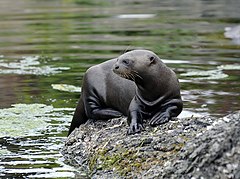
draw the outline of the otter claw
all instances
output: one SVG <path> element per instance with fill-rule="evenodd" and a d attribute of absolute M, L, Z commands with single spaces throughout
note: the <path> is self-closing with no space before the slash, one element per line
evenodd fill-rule
<path fill-rule="evenodd" d="M 143 129 L 143 128 L 142 124 L 136 123 L 134 124 L 130 124 L 130 126 L 127 132 L 128 136 L 129 135 L 137 133 L 140 133 Z"/>

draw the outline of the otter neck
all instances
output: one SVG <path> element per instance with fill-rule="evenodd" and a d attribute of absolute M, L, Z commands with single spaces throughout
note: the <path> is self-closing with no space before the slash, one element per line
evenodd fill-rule
<path fill-rule="evenodd" d="M 144 78 L 136 82 L 138 94 L 142 96 L 145 100 L 152 101 L 156 99 L 158 97 L 159 93 L 155 91 L 157 90 L 155 89 L 158 89 L 158 85 L 154 81 L 153 79 Z M 156 97 L 155 95 L 156 93 Z"/>
<path fill-rule="evenodd" d="M 168 78 L 166 78 L 166 76 L 170 76 L 170 74 L 166 74 L 166 71 L 168 70 L 163 70 L 159 68 L 159 70 L 153 70 L 148 73 L 147 72 L 141 73 L 141 78 L 136 79 L 135 84 L 136 82 L 137 88 L 137 90 L 138 94 L 142 96 L 145 100 L 149 101 L 153 101 L 159 98 L 160 92 L 165 93 L 165 92 L 168 88 L 167 86 L 168 82 Z M 161 84 L 166 84 L 166 86 L 161 86 Z M 164 76 L 165 76 L 165 78 L 161 78 Z M 162 73 L 164 72 L 165 74 Z"/>

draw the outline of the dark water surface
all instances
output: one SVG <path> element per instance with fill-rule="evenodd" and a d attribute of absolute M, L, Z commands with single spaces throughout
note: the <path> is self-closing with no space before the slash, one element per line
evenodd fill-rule
<path fill-rule="evenodd" d="M 63 144 L 79 94 L 75 92 L 66 92 L 54 89 L 51 84 L 63 84 L 81 86 L 81 81 L 86 69 L 91 66 L 117 56 L 130 49 L 141 48 L 149 49 L 155 52 L 176 72 L 180 79 L 185 111 L 200 115 L 221 116 L 240 109 L 240 46 L 232 40 L 224 37 L 224 28 L 240 25 L 240 4 L 238 0 L 185 0 L 181 1 L 175 0 L 112 0 L 108 1 L 96 0 L 0 0 L 0 119 L 1 123 L 0 144 L 0 178 L 72 178 L 78 172 L 63 163 L 59 150 Z M 33 124 L 29 125 L 30 121 L 39 121 Z"/>

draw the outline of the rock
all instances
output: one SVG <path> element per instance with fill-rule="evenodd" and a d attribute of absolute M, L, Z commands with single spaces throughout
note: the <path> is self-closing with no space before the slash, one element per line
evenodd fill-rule
<path fill-rule="evenodd" d="M 185 146 L 181 149 L 176 157 L 172 159 L 171 168 L 164 171 L 165 175 L 159 175 L 159 177 L 180 178 L 183 176 L 186 178 L 239 178 L 240 164 L 240 112 L 227 116 L 228 120 L 220 119 L 213 123 L 214 127 L 209 130 L 206 130 L 203 134 L 196 137 L 187 142 Z M 171 172 L 175 171 L 174 176 Z M 183 163 L 188 166 L 182 166 Z"/>
<path fill-rule="evenodd" d="M 240 178 L 240 112 L 235 113 L 224 118 L 218 119 L 203 117 L 194 118 L 174 119 L 165 124 L 152 128 L 147 123 L 145 129 L 142 133 L 128 136 L 127 133 L 128 126 L 125 118 L 119 118 L 106 121 L 93 121 L 89 120 L 86 124 L 82 125 L 69 136 L 61 152 L 64 157 L 66 162 L 82 170 L 91 178 L 197 178 Z"/>

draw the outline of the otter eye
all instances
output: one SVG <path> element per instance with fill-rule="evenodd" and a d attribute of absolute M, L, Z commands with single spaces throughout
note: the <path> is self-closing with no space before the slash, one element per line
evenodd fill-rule
<path fill-rule="evenodd" d="M 123 61 L 122 59 L 122 63 L 126 65 L 130 64 L 129 63 L 129 61 L 124 59 Z"/>
<path fill-rule="evenodd" d="M 154 59 L 154 57 L 152 55 L 149 59 L 151 60 L 149 61 L 153 61 Z"/>

